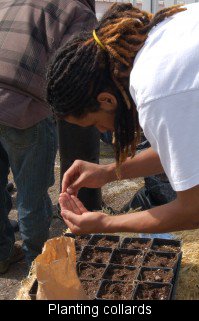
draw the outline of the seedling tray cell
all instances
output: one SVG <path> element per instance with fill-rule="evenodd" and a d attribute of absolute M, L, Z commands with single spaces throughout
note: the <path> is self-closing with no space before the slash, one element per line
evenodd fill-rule
<path fill-rule="evenodd" d="M 72 233 L 66 233 L 65 236 L 67 237 L 71 237 L 75 239 L 75 244 L 78 246 L 83 247 L 87 245 L 88 245 L 89 240 L 90 240 L 92 235 L 88 234 L 84 235 L 78 235 L 78 236 Z"/>
<path fill-rule="evenodd" d="M 135 249 L 139 249 L 145 251 L 146 251 L 151 247 L 152 241 L 150 238 L 126 238 L 122 241 L 121 248 L 129 249 L 130 250 Z"/>
<path fill-rule="evenodd" d="M 99 234 L 97 235 L 93 235 L 88 244 L 88 245 L 102 247 L 106 247 L 115 248 L 119 246 L 120 237 L 119 236 L 105 235 Z"/>
<path fill-rule="evenodd" d="M 136 287 L 133 297 L 134 300 L 169 300 L 171 297 L 172 289 L 172 285 L 167 283 L 155 283 L 145 282 L 143 283 L 139 283 Z"/>
<path fill-rule="evenodd" d="M 112 249 L 110 248 L 97 247 L 89 246 L 84 247 L 79 260 L 81 261 L 97 263 L 109 263 L 112 251 Z"/>
<path fill-rule="evenodd" d="M 171 253 L 159 252 L 151 251 L 146 254 L 144 259 L 143 266 L 153 267 L 157 267 L 164 268 L 164 267 L 173 268 L 175 271 L 178 262 L 179 256 L 175 253 Z"/>
<path fill-rule="evenodd" d="M 81 255 L 82 249 L 83 248 L 77 245 L 76 246 L 76 260 L 78 261 Z"/>
<path fill-rule="evenodd" d="M 144 253 L 140 250 L 133 250 L 119 249 L 115 249 L 112 254 L 111 258 L 110 263 L 122 265 L 133 266 L 139 266 L 142 264 Z"/>
<path fill-rule="evenodd" d="M 152 245 L 152 250 L 156 251 L 167 252 L 179 253 L 181 250 L 181 241 L 177 240 L 163 239 L 154 238 Z"/>
<path fill-rule="evenodd" d="M 113 264 L 109 264 L 106 269 L 103 275 L 103 279 L 105 279 L 113 281 L 127 282 L 132 283 L 137 279 L 139 269 L 135 267 L 129 266 L 117 265 Z"/>
<path fill-rule="evenodd" d="M 89 298 L 90 300 L 94 300 L 96 298 L 96 294 L 99 288 L 101 281 L 99 280 L 92 280 L 82 279 L 81 282 L 83 288 L 86 294 Z"/>
<path fill-rule="evenodd" d="M 83 247 L 87 245 L 88 245 L 88 243 L 91 237 L 91 235 L 79 235 L 81 236 L 76 236 L 76 237 L 75 239 L 78 245 Z"/>
<path fill-rule="evenodd" d="M 99 280 L 97 279 L 101 280 L 103 274 L 105 269 L 106 269 L 106 264 L 91 263 L 79 262 L 77 264 L 76 270 L 77 268 L 77 273 L 80 279 L 84 279 Z"/>
<path fill-rule="evenodd" d="M 138 276 L 138 280 L 146 282 L 156 282 L 161 283 L 159 282 L 166 283 L 172 283 L 174 278 L 173 269 L 169 268 L 152 268 L 142 267 Z"/>
<path fill-rule="evenodd" d="M 131 283 L 131 284 L 127 282 L 122 282 L 105 280 L 102 282 L 98 292 L 97 293 L 97 299 L 112 300 L 128 300 L 132 299 L 133 292 L 135 288 L 135 285 Z"/>

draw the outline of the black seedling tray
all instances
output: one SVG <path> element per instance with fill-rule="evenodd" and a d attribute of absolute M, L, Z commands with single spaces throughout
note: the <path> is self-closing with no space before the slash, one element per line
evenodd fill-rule
<path fill-rule="evenodd" d="M 139 269 L 138 267 L 130 266 L 126 266 L 113 264 L 109 264 L 106 268 L 102 277 L 102 279 L 104 279 L 112 281 L 128 282 L 130 283 L 134 282 L 135 279 L 136 281 L 139 273 Z M 119 270 L 121 273 L 121 275 L 119 277 L 118 272 Z M 126 276 L 127 272 L 129 274 L 128 279 Z"/>
<path fill-rule="evenodd" d="M 106 264 L 94 263 L 83 262 L 79 261 L 77 264 L 76 268 L 79 279 L 85 279 L 89 280 L 89 279 L 93 280 L 93 279 L 97 280 L 97 279 L 101 280 L 105 270 L 107 266 Z M 86 277 L 82 275 L 82 272 L 86 270 L 89 270 L 90 273 L 88 277 L 87 275 L 87 279 Z M 97 273 L 94 272 L 96 271 Z"/>
<path fill-rule="evenodd" d="M 175 300 L 176 291 L 177 287 L 177 283 L 180 271 L 182 256 L 182 251 L 178 253 L 178 260 L 176 268 L 174 272 L 174 277 L 172 285 L 173 283 L 173 287 L 171 295 L 171 300 Z"/>
<path fill-rule="evenodd" d="M 152 267 L 154 268 L 148 267 L 142 267 L 139 272 L 138 279 L 140 281 L 144 282 L 161 283 L 173 283 L 174 279 L 174 275 L 173 270 L 172 268 L 162 268 Z M 148 279 L 145 275 L 147 273 L 151 273 L 149 272 L 154 272 L 155 276 L 152 275 L 152 279 Z M 169 280 L 165 280 L 163 277 L 167 275 L 169 278 Z"/>
<path fill-rule="evenodd" d="M 84 290 L 86 294 L 89 298 L 91 300 L 97 299 L 96 298 L 96 294 L 100 286 L 101 282 L 100 280 L 95 280 L 81 279 L 81 282 Z M 96 287 L 96 291 L 95 289 Z"/>
<path fill-rule="evenodd" d="M 167 252 L 158 252 L 151 250 L 150 251 L 146 253 L 143 262 L 143 266 L 150 267 L 167 268 L 165 267 L 172 268 L 175 273 L 179 259 L 179 254 L 175 253 Z M 154 257 L 158 258 L 162 261 L 159 263 L 154 263 L 153 260 Z M 167 261 L 170 260 L 174 260 L 173 264 L 171 261 L 168 265 Z"/>
<path fill-rule="evenodd" d="M 96 299 L 105 300 L 131 300 L 134 292 L 135 290 L 135 283 L 129 283 L 118 281 L 103 280 L 98 290 L 96 295 Z M 108 299 L 104 298 L 103 295 L 106 295 L 109 289 L 113 290 L 112 291 L 112 297 Z M 129 294 L 126 296 L 128 290 Z M 117 290 L 117 295 L 116 293 Z"/>
<path fill-rule="evenodd" d="M 181 247 L 182 243 L 180 240 L 164 239 L 162 239 L 154 238 L 152 244 L 151 249 L 155 251 L 166 252 L 179 253 L 181 251 Z M 173 249 L 171 248 L 172 246 L 173 248 Z"/>
<path fill-rule="evenodd" d="M 114 249 L 112 254 L 111 256 L 110 263 L 122 265 L 127 266 L 141 266 L 144 258 L 144 252 L 140 250 L 136 250 L 118 249 Z"/>
<path fill-rule="evenodd" d="M 180 268 L 182 255 L 181 248 L 181 241 L 177 240 L 172 240 L 152 238 L 124 238 L 120 243 L 120 237 L 116 235 L 106 235 L 102 234 L 84 235 L 81 238 L 70 233 L 64 235 L 65 236 L 74 238 L 76 247 L 79 251 L 79 259 L 77 255 L 77 272 L 84 288 L 90 299 L 94 299 L 103 300 L 102 295 L 106 285 L 113 284 L 122 284 L 124 285 L 118 288 L 128 289 L 128 284 L 132 286 L 132 292 L 131 299 L 136 299 L 137 294 L 144 285 L 148 284 L 155 289 L 159 288 L 163 286 L 167 286 L 169 291 L 166 299 L 170 300 L 175 298 L 176 286 Z M 153 282 L 148 282 L 142 279 L 142 273 L 149 270 L 156 271 L 161 270 L 174 272 L 170 282 L 158 282 L 158 279 Z M 124 269 L 132 271 L 132 283 L 129 279 L 129 275 L 125 277 L 122 272 L 119 280 L 111 280 L 110 269 L 126 270 Z M 167 258 L 162 267 L 161 264 L 151 265 L 145 265 L 148 257 L 153 254 L 155 254 L 159 257 Z M 91 272 L 91 273 L 86 279 L 78 273 L 79 269 L 83 268 L 84 264 L 97 269 L 100 273 Z M 92 261 L 94 260 L 85 254 L 90 249 L 92 253 L 96 250 L 100 253 L 108 252 L 108 256 L 105 261 L 102 256 L 97 259 L 98 263 Z M 127 265 L 123 262 L 117 260 L 117 256 L 121 256 L 121 253 L 125 257 L 130 256 L 135 257 L 136 255 L 140 255 L 140 259 L 136 261 L 132 260 Z M 110 247 L 106 247 L 98 246 L 98 242 L 104 238 L 109 241 Z M 37 285 L 36 287 L 35 283 L 29 293 L 33 300 L 36 295 Z M 175 256 L 175 261 L 171 268 L 167 261 L 167 260 Z M 175 247 L 176 252 L 173 252 L 169 246 Z M 135 249 L 127 249 L 128 245 Z M 156 246 L 162 248 L 156 250 Z M 120 298 L 124 298 L 122 292 Z M 97 277 L 92 277 L 97 274 Z M 137 247 L 134 248 L 135 243 Z M 163 252 L 162 249 L 166 249 Z"/>
<path fill-rule="evenodd" d="M 76 245 L 76 259 L 78 262 L 81 255 L 82 249 L 82 247 L 81 246 Z"/>
<path fill-rule="evenodd" d="M 168 300 L 171 298 L 172 292 L 172 288 L 173 288 L 172 284 L 168 283 L 159 283 L 147 282 L 143 282 L 138 284 L 137 285 L 134 292 L 134 293 L 132 297 L 133 300 Z M 161 297 L 157 296 L 157 292 L 155 291 L 162 288 L 166 288 L 166 292 L 165 297 Z M 151 290 L 151 296 L 150 298 L 146 298 L 148 297 L 142 295 L 143 292 L 147 290 Z"/>
<path fill-rule="evenodd" d="M 119 236 L 104 235 L 100 234 L 97 234 L 92 236 L 88 243 L 88 245 L 102 247 L 103 245 L 99 244 L 103 241 L 104 241 L 108 243 L 104 246 L 106 247 L 108 247 L 115 248 L 119 246 L 120 238 Z"/>
<path fill-rule="evenodd" d="M 98 263 L 105 263 L 105 264 L 109 263 L 112 251 L 112 248 L 99 247 L 89 246 L 85 246 L 83 250 L 82 251 L 79 261 L 83 261 L 89 263 L 87 262 Z M 102 255 L 102 253 L 107 253 L 107 257 L 106 259 L 102 258 L 100 258 L 100 254 Z M 99 256 L 98 259 L 97 257 L 95 262 L 93 259 L 93 257 L 96 252 Z"/>
<path fill-rule="evenodd" d="M 80 235 L 82 236 L 78 236 L 75 238 L 77 245 L 82 246 L 80 247 L 86 246 L 91 238 L 91 235 Z"/>
<path fill-rule="evenodd" d="M 152 243 L 152 239 L 148 238 L 131 238 L 127 237 L 122 241 L 121 248 L 130 249 L 137 249 L 141 250 L 146 251 L 151 248 Z"/>
<path fill-rule="evenodd" d="M 71 233 L 67 233 L 63 236 L 71 237 L 75 239 L 75 245 L 78 246 L 83 247 L 87 245 L 88 245 L 89 240 L 91 239 L 92 235 L 89 234 L 85 235 L 76 236 L 75 234 Z"/>

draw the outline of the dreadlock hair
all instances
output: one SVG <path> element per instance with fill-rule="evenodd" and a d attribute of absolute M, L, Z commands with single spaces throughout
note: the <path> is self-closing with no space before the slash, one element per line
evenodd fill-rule
<path fill-rule="evenodd" d="M 52 107 L 55 113 L 59 116 L 64 116 L 71 115 L 77 118 L 84 116 L 89 112 L 95 112 L 99 109 L 100 105 L 97 100 L 98 94 L 104 90 L 108 91 L 116 96 L 118 104 L 115 116 L 115 123 L 114 142 L 117 167 L 128 157 L 129 149 L 134 157 L 136 145 L 138 143 L 140 130 L 136 108 L 135 104 L 130 95 L 129 88 L 129 78 L 135 57 L 144 44 L 151 29 L 166 18 L 187 9 L 178 5 L 162 9 L 154 15 L 141 10 L 129 3 L 113 4 L 109 10 L 104 15 L 95 30 L 105 50 L 104 51 L 95 40 L 91 32 L 84 32 L 77 37 L 68 42 L 56 52 L 48 68 L 47 81 L 47 101 Z"/>

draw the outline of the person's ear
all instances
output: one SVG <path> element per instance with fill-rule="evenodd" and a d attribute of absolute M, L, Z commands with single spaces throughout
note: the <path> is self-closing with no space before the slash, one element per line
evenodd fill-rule
<path fill-rule="evenodd" d="M 100 107 L 106 111 L 114 111 L 117 107 L 117 100 L 115 96 L 107 92 L 103 92 L 99 94 L 97 98 L 98 102 L 100 103 Z"/>

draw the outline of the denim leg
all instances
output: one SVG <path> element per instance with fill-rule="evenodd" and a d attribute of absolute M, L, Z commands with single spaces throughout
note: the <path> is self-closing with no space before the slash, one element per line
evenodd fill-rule
<path fill-rule="evenodd" d="M 100 134 L 98 130 L 94 127 L 88 128 L 83 128 L 79 126 L 72 124 L 68 123 L 63 120 L 58 121 L 59 142 L 60 164 L 60 182 L 62 182 L 63 176 L 65 172 L 72 164 L 76 159 L 84 160 L 90 162 L 95 163 L 99 163 L 100 143 Z M 101 188 L 81 188 L 78 193 L 78 197 L 89 211 L 97 210 L 101 209 L 102 203 Z"/>
<path fill-rule="evenodd" d="M 15 240 L 14 231 L 9 221 L 8 216 L 9 213 L 12 207 L 12 203 L 10 194 L 8 193 L 6 188 L 8 181 L 9 167 L 9 163 L 7 154 L 0 142 L 0 261 L 3 260 L 7 259 L 11 254 Z M 1 139 L 1 134 L 0 136 L 0 141 Z"/>
<path fill-rule="evenodd" d="M 48 238 L 50 225 L 52 216 L 52 204 L 48 194 L 48 188 L 54 184 L 54 165 L 57 147 L 57 141 L 56 126 L 54 121 L 51 117 L 42 121 L 33 127 L 23 130 L 16 129 L 4 126 L 4 147 L 7 151 L 11 167 L 14 177 L 18 192 L 17 197 L 17 203 L 19 219 L 19 226 L 21 235 L 23 242 L 23 247 L 29 265 L 35 257 L 40 254 L 44 243 Z"/>

